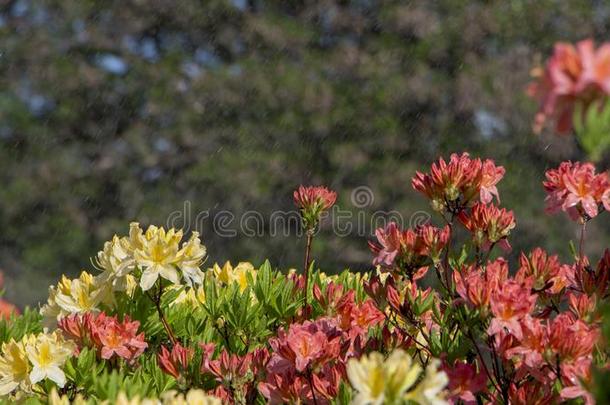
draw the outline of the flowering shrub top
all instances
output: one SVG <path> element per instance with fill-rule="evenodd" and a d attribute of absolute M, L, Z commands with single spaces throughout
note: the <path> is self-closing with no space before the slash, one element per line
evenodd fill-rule
<path fill-rule="evenodd" d="M 58 403 L 148 403 L 393 404 L 545 404 L 571 400 L 592 405 L 593 372 L 608 367 L 599 309 L 609 294 L 610 250 L 605 251 L 594 267 L 584 252 L 586 224 L 607 209 L 609 186 L 606 173 L 597 173 L 592 163 L 566 162 L 546 173 L 547 211 L 564 211 L 580 224 L 582 232 L 571 261 L 565 263 L 540 248 L 521 253 L 513 267 L 502 255 L 510 250 L 509 238 L 516 225 L 514 213 L 500 205 L 498 183 L 506 171 L 491 160 L 475 159 L 464 153 L 434 162 L 429 173 L 416 173 L 411 185 L 431 201 L 439 221 L 404 230 L 392 222 L 377 230 L 369 246 L 372 253 L 372 271 L 360 274 L 347 271 L 330 277 L 314 267 L 310 258 L 315 228 L 337 197 L 325 188 L 301 187 L 294 196 L 301 209 L 307 238 L 303 272 L 274 270 L 268 262 L 257 268 L 245 262 L 201 268 L 206 250 L 196 233 L 185 239 L 181 231 L 151 226 L 145 231 L 133 222 L 127 236 L 116 236 L 97 254 L 95 272 L 84 271 L 74 280 L 65 277 L 49 289 L 49 299 L 39 312 L 26 310 L 23 315 L 5 321 L 0 360 L 0 394 L 7 402 L 24 401 Z"/>

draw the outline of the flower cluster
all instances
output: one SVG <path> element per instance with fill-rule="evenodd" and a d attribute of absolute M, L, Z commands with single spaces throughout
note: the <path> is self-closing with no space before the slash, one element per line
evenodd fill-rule
<path fill-rule="evenodd" d="M 437 162 L 432 164 L 430 173 L 417 172 L 412 181 L 412 187 L 429 198 L 433 209 L 440 212 L 447 211 L 457 214 L 465 207 L 478 200 L 484 203 L 490 203 L 495 196 L 499 201 L 499 196 L 496 184 L 503 178 L 505 170 L 502 166 L 496 166 L 492 160 L 471 159 L 467 152 L 460 155 L 453 153 L 447 163 L 442 157 Z"/>
<path fill-rule="evenodd" d="M 376 229 L 377 242 L 369 242 L 369 247 L 375 256 L 373 260 L 373 265 L 380 265 L 387 269 L 401 271 L 411 274 L 416 273 L 416 278 L 423 276 L 428 265 L 439 262 L 440 254 L 447 244 L 450 233 L 449 227 L 437 228 L 430 225 L 418 226 L 415 230 L 409 229 L 401 231 L 394 222 L 390 222 L 385 228 Z"/>
<path fill-rule="evenodd" d="M 474 245 L 484 251 L 488 251 L 492 245 L 497 243 L 506 251 L 510 251 L 510 245 L 507 238 L 511 231 L 515 226 L 514 212 L 501 209 L 492 204 L 485 205 L 481 203 L 477 203 L 468 211 L 462 211 L 458 216 L 459 220 L 472 235 L 472 241 Z"/>
<path fill-rule="evenodd" d="M 354 402 L 360 404 L 368 404 L 383 403 L 392 404 L 404 401 L 411 401 L 422 404 L 433 404 L 444 403 L 443 396 L 443 391 L 448 381 L 446 373 L 439 370 L 440 361 L 436 360 L 429 363 L 425 370 L 406 353 L 399 349 L 392 352 L 387 359 L 380 353 L 373 352 L 358 359 L 350 359 L 347 366 L 347 374 L 350 382 L 358 393 Z"/>
<path fill-rule="evenodd" d="M 574 45 L 562 42 L 555 44 L 554 52 L 543 69 L 536 69 L 534 73 L 537 80 L 529 86 L 528 91 L 529 95 L 539 100 L 540 108 L 536 116 L 534 127 L 534 132 L 540 132 L 549 118 L 556 121 L 555 128 L 558 133 L 567 133 L 572 127 L 572 117 L 576 103 L 583 103 L 586 107 L 594 100 L 610 95 L 610 44 L 606 43 L 596 49 L 593 40 L 587 39 Z"/>
<path fill-rule="evenodd" d="M 62 368 L 67 359 L 72 356 L 75 348 L 72 342 L 63 339 L 60 333 L 55 332 L 50 334 L 27 335 L 18 341 L 12 339 L 2 344 L 0 359 L 0 396 L 6 396 L 18 390 L 21 392 L 30 393 L 34 392 L 36 385 L 47 379 L 62 387 L 66 384 L 66 377 Z"/>
<path fill-rule="evenodd" d="M 563 210 L 574 220 L 588 220 L 597 216 L 602 206 L 605 210 L 610 210 L 610 182 L 606 173 L 597 173 L 593 163 L 567 162 L 562 162 L 557 169 L 551 169 L 546 172 L 546 180 L 543 184 L 547 193 L 546 202 L 546 209 L 550 214 Z"/>
<path fill-rule="evenodd" d="M 112 296 L 108 288 L 108 284 L 104 283 L 103 280 L 83 271 L 79 277 L 71 280 L 64 275 L 58 285 L 49 287 L 49 296 L 47 302 L 41 309 L 41 313 L 45 319 L 45 326 L 50 327 L 54 327 L 59 319 L 71 314 L 79 314 L 94 311 L 98 311 L 102 304 L 112 305 Z"/>
<path fill-rule="evenodd" d="M 61 319 L 58 324 L 59 329 L 64 332 L 65 337 L 77 343 L 78 349 L 85 347 L 94 348 L 101 358 L 108 360 L 118 356 L 129 362 L 133 362 L 137 357 L 141 355 L 148 346 L 142 333 L 138 334 L 139 322 L 130 320 L 126 315 L 122 322 L 115 316 L 108 316 L 103 312 L 96 314 L 91 313 L 79 314 L 74 314 Z"/>
<path fill-rule="evenodd" d="M 126 290 L 133 282 L 133 275 L 139 275 L 139 284 L 143 291 L 151 289 L 159 277 L 167 280 L 176 285 L 180 285 L 183 278 L 188 286 L 196 284 L 201 284 L 203 275 L 200 266 L 206 254 L 206 248 L 201 243 L 198 232 L 193 232 L 189 239 L 180 244 L 183 238 L 183 232 L 172 228 L 166 231 L 163 227 L 149 226 L 145 233 L 137 223 L 131 223 L 129 236 L 122 237 L 116 236 L 104 245 L 104 249 L 97 254 L 97 265 L 103 271 L 99 277 L 107 283 L 111 284 L 115 290 Z"/>
<path fill-rule="evenodd" d="M 225 285 L 230 285 L 233 283 L 238 283 L 241 293 L 249 286 L 248 277 L 250 277 L 254 282 L 256 279 L 256 270 L 252 264 L 248 262 L 241 262 L 236 266 L 234 268 L 228 260 L 221 268 L 216 262 L 211 270 L 213 272 L 216 279 Z"/>
<path fill-rule="evenodd" d="M 305 186 L 301 185 L 293 194 L 294 204 L 300 209 L 303 222 L 306 229 L 311 230 L 315 228 L 319 221 L 321 214 L 329 209 L 335 204 L 337 196 L 335 192 L 328 189 L 322 186 Z"/>
<path fill-rule="evenodd" d="M 314 322 L 308 321 L 301 324 L 291 324 L 287 331 L 280 330 L 277 338 L 271 339 L 269 343 L 274 352 L 266 365 L 267 379 L 259 385 L 259 389 L 271 404 L 291 403 L 299 401 L 303 403 L 326 403 L 338 395 L 339 384 L 345 373 L 345 366 L 346 360 L 358 354 L 361 349 L 359 339 L 351 340 L 338 326 L 334 320 L 322 318 Z"/>

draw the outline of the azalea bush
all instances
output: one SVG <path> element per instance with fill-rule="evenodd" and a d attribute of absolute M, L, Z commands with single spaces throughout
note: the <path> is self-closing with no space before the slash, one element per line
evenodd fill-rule
<path fill-rule="evenodd" d="M 330 269 L 314 260 L 317 229 L 337 200 L 337 193 L 322 186 L 300 186 L 292 196 L 302 218 L 304 259 L 302 269 L 277 269 L 270 263 L 211 264 L 206 261 L 207 251 L 198 233 L 134 223 L 107 242 L 78 278 L 63 277 L 49 289 L 47 302 L 38 309 L 25 309 L 21 315 L 4 300 L 0 330 L 0 396 L 5 403 L 234 404 L 506 404 L 594 403 L 608 399 L 605 381 L 610 381 L 607 340 L 610 323 L 602 321 L 609 310 L 610 250 L 586 256 L 587 224 L 610 209 L 610 177 L 592 163 L 567 161 L 545 172 L 546 212 L 563 221 L 574 221 L 580 230 L 577 240 L 565 242 L 566 252 L 548 252 L 541 248 L 519 253 L 509 264 L 511 233 L 518 223 L 512 210 L 501 205 L 501 182 L 507 170 L 493 161 L 462 153 L 439 159 L 426 170 L 414 173 L 410 186 L 428 200 L 433 216 L 429 222 L 409 228 L 391 221 L 378 229 L 368 245 L 372 257 L 369 271 L 360 273 Z M 591 41 L 573 47 L 561 44 L 531 93 L 542 98 L 542 110 L 535 123 L 539 128 L 547 117 L 557 117 L 559 130 L 566 129 L 565 120 L 587 132 L 592 128 L 576 124 L 583 114 L 595 121 L 607 113 L 595 107 L 594 100 L 603 100 L 610 87 L 604 79 L 607 46 L 595 51 Z M 566 73 L 572 81 L 569 91 L 564 88 Z M 561 261 L 558 253 L 567 253 L 568 261 Z"/>
<path fill-rule="evenodd" d="M 500 182 L 506 170 L 493 162 L 461 153 L 434 162 L 428 171 L 415 173 L 411 185 L 427 199 L 438 220 L 407 229 L 394 222 L 386 223 L 368 243 L 372 256 L 370 272 L 327 275 L 314 260 L 316 230 L 325 213 L 333 206 L 338 195 L 324 187 L 300 187 L 293 195 L 303 220 L 305 257 L 302 271 L 275 269 L 269 261 L 257 266 L 246 263 L 205 266 L 206 249 L 196 231 L 187 237 L 179 230 L 132 223 L 125 235 L 115 235 L 92 260 L 93 266 L 75 279 L 63 278 L 49 289 L 48 301 L 37 311 L 28 309 L 1 322 L 0 394 L 6 402 L 51 403 L 185 403 L 400 404 L 495 403 L 499 404 L 594 403 L 593 376 L 607 368 L 607 348 L 602 335 L 601 319 L 610 276 L 610 249 L 591 259 L 584 254 L 587 224 L 610 208 L 610 178 L 590 163 L 565 162 L 545 174 L 546 206 L 548 214 L 563 212 L 581 227 L 580 239 L 571 245 L 571 261 L 561 262 L 557 254 L 538 248 L 522 253 L 514 264 L 502 257 L 511 250 L 510 235 L 517 223 L 512 211 L 500 206 Z"/>

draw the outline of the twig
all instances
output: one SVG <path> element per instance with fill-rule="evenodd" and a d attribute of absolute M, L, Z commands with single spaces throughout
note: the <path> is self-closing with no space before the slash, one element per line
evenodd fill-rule
<path fill-rule="evenodd" d="M 305 296 L 304 305 L 307 305 L 308 301 L 308 283 L 309 279 L 310 257 L 313 240 L 313 229 L 307 229 L 306 234 L 307 239 L 306 246 L 304 262 L 304 294 Z"/>
<path fill-rule="evenodd" d="M 470 330 L 469 329 L 466 335 L 472 342 L 479 357 L 482 365 L 490 381 L 499 393 L 503 392 L 498 384 L 494 379 L 487 366 L 484 358 Z"/>
<path fill-rule="evenodd" d="M 161 298 L 163 291 L 163 287 L 160 281 L 157 297 L 152 296 L 149 291 L 145 292 L 149 299 L 154 303 L 158 313 L 161 322 L 173 346 L 177 344 L 177 340 L 165 316 L 161 307 Z"/>
<path fill-rule="evenodd" d="M 585 237 L 586 228 L 587 220 L 585 219 L 584 218 L 581 228 L 579 244 L 579 258 L 577 259 L 581 260 L 583 256 L 584 241 Z"/>

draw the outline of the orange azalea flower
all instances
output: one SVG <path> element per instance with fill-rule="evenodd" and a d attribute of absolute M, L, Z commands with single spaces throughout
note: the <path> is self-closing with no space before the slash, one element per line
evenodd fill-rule
<path fill-rule="evenodd" d="M 178 379 L 183 371 L 187 370 L 189 363 L 193 356 L 194 352 L 192 349 L 184 347 L 178 343 L 172 347 L 170 352 L 165 346 L 161 346 L 161 351 L 157 356 L 160 368 L 166 373 L 173 376 L 174 378 Z"/>
<path fill-rule="evenodd" d="M 137 321 L 131 321 L 126 315 L 121 323 L 116 316 L 110 317 L 103 312 L 96 314 L 89 313 L 81 314 L 74 314 L 59 320 L 58 326 L 64 333 L 69 338 L 73 340 L 77 343 L 79 349 L 83 347 L 93 347 L 97 350 L 100 357 L 106 359 L 110 359 L 115 355 L 129 361 L 132 361 L 143 353 L 148 346 L 144 339 L 144 333 L 136 334 L 140 323 Z"/>
<path fill-rule="evenodd" d="M 336 192 L 330 190 L 322 186 L 305 186 L 301 185 L 293 194 L 294 204 L 300 209 L 302 218 L 306 228 L 311 229 L 315 228 L 320 218 L 321 214 L 329 209 L 335 204 L 337 196 Z"/>
<path fill-rule="evenodd" d="M 605 44 L 596 50 L 593 40 L 589 39 L 578 42 L 575 46 L 568 43 L 556 43 L 554 53 L 548 61 L 543 71 L 536 71 L 537 80 L 528 87 L 528 94 L 539 101 L 540 107 L 535 119 L 534 130 L 537 134 L 542 130 L 547 120 L 552 119 L 556 120 L 555 130 L 560 134 L 569 132 L 572 127 L 572 119 L 575 103 L 580 102 L 587 107 L 592 101 L 610 94 L 610 44 Z"/>
<path fill-rule="evenodd" d="M 491 293 L 490 302 L 491 311 L 494 316 L 487 331 L 490 336 L 506 330 L 520 341 L 523 337 L 523 329 L 520 320 L 533 311 L 537 296 L 531 293 L 531 283 L 527 283 L 523 284 L 513 280 L 508 280 Z"/>
<path fill-rule="evenodd" d="M 467 152 L 461 155 L 452 154 L 448 163 L 442 158 L 431 165 L 430 173 L 417 172 L 412 181 L 412 187 L 430 199 L 433 209 L 440 211 L 446 210 L 457 213 L 477 199 L 488 204 L 494 196 L 499 200 L 496 184 L 502 179 L 505 171 L 503 167 L 497 167 L 492 160 L 481 161 L 481 159 L 471 159 Z"/>
<path fill-rule="evenodd" d="M 569 283 L 569 274 L 571 270 L 570 266 L 560 264 L 557 254 L 550 256 L 542 248 L 535 248 L 528 257 L 522 252 L 520 258 L 520 267 L 515 276 L 516 281 L 523 283 L 528 277 L 532 277 L 533 281 L 533 288 L 538 292 L 542 294 L 559 294 Z"/>
<path fill-rule="evenodd" d="M 547 179 L 543 183 L 547 195 L 546 200 L 546 211 L 551 214 L 562 210 L 568 213 L 573 220 L 582 219 L 589 219 L 598 215 L 600 205 L 610 210 L 610 182 L 605 172 L 597 174 L 594 164 L 567 161 L 561 163 L 558 168 L 549 170 L 545 173 Z"/>
<path fill-rule="evenodd" d="M 478 247 L 486 251 L 490 248 L 492 244 L 498 243 L 505 251 L 511 251 L 510 245 L 506 239 L 510 232 L 515 226 L 514 212 L 501 209 L 492 204 L 487 205 L 480 203 L 476 203 L 469 212 L 463 211 L 459 214 L 458 218 L 467 230 L 471 232 L 473 243 Z"/>

